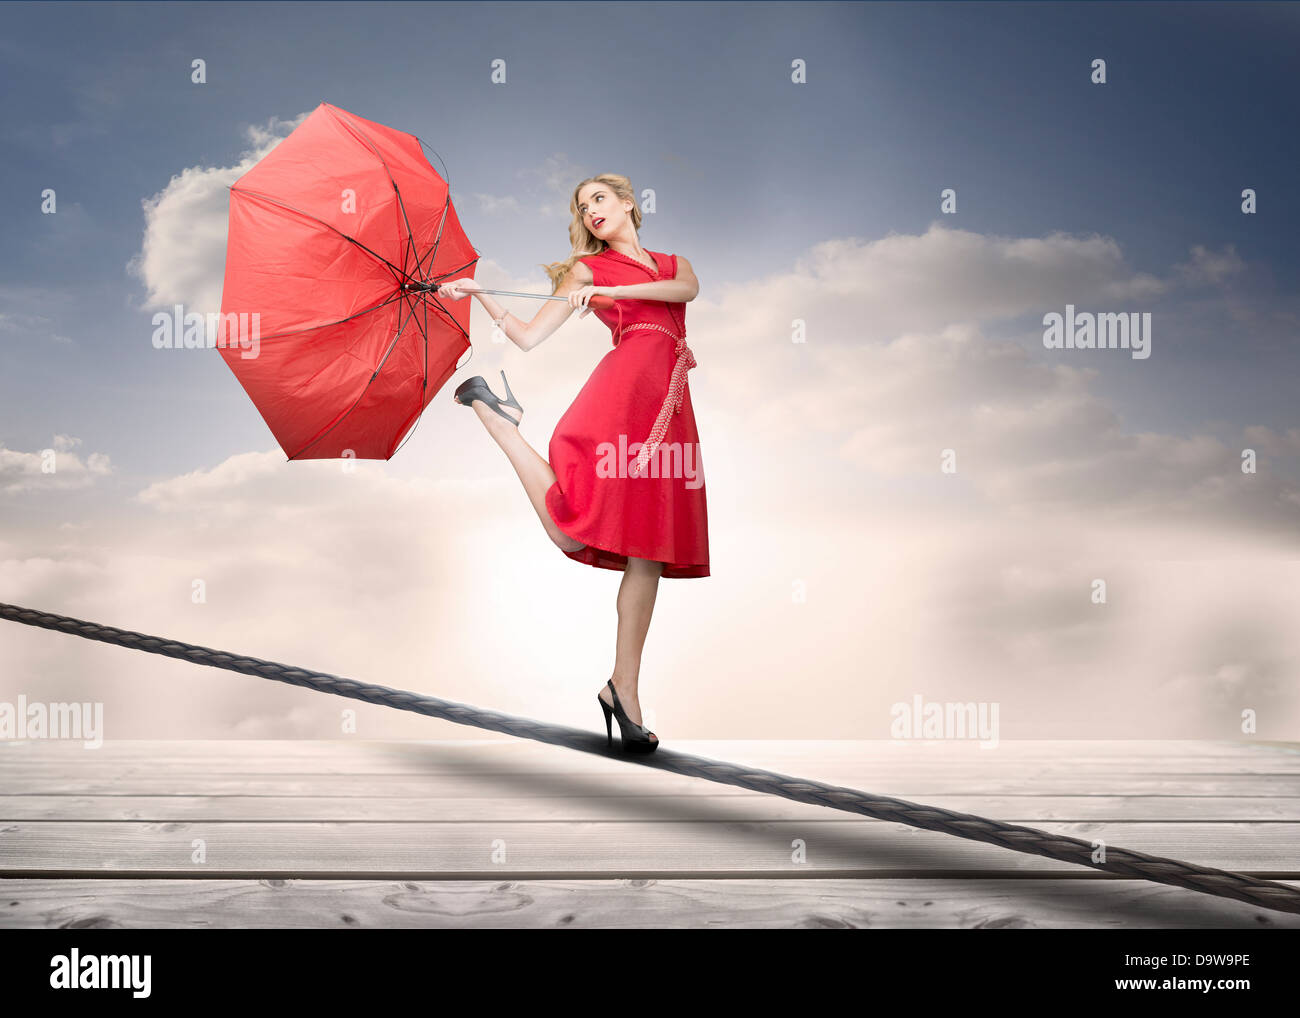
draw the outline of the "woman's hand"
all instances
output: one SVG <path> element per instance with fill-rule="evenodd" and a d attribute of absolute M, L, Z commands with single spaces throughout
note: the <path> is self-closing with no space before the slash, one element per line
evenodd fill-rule
<path fill-rule="evenodd" d="M 440 284 L 437 291 L 437 295 L 452 301 L 459 300 L 482 289 L 476 281 L 469 277 L 465 277 Z"/>
<path fill-rule="evenodd" d="M 571 307 L 584 309 L 579 317 L 583 318 L 593 310 L 587 305 L 591 297 L 597 295 L 609 295 L 609 287 L 603 287 L 588 285 L 569 293 L 567 299 Z"/>

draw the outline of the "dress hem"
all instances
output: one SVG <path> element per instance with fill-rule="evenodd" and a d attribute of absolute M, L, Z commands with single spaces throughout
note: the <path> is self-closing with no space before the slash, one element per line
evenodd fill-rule
<path fill-rule="evenodd" d="M 709 563 L 674 563 L 651 555 L 620 551 L 599 547 L 584 542 L 584 547 L 571 552 L 560 549 L 565 556 L 573 560 L 593 567 L 623 572 L 630 557 L 662 562 L 664 566 L 660 576 L 665 579 L 680 578 L 705 578 L 710 576 Z M 558 529 L 573 540 L 584 541 L 583 536 L 569 531 L 556 520 L 551 505 L 551 493 L 558 488 L 558 481 L 549 488 L 546 497 L 548 513 Z"/>
<path fill-rule="evenodd" d="M 597 568 L 613 570 L 622 572 L 626 571 L 627 555 L 587 545 L 582 549 L 572 552 L 562 552 L 565 556 L 575 561 Z M 665 579 L 684 578 L 705 578 L 710 576 L 709 565 L 684 565 L 665 562 L 661 577 Z M 648 557 L 635 555 L 629 557 L 642 558 Z M 663 561 L 660 559 L 648 558 L 652 561 Z"/>

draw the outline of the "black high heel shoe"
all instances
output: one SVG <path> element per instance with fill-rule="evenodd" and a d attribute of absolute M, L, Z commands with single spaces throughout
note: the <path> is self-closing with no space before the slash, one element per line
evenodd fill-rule
<path fill-rule="evenodd" d="M 631 722 L 620 701 L 611 679 L 607 683 L 612 693 L 614 706 L 612 708 L 598 694 L 598 700 L 604 713 L 607 730 L 607 748 L 612 749 L 612 725 L 611 716 L 618 719 L 621 733 L 621 748 L 626 752 L 652 753 L 658 748 L 658 740 L 649 738 L 653 733 L 648 728 Z"/>
<path fill-rule="evenodd" d="M 455 391 L 454 396 L 457 402 L 469 406 L 476 400 L 481 400 L 497 413 L 518 427 L 519 421 L 502 410 L 501 406 L 508 406 L 518 410 L 522 418 L 523 409 L 510 389 L 503 370 L 501 374 L 507 395 L 505 400 L 498 398 L 490 389 L 482 376 L 474 376 L 462 383 Z"/>

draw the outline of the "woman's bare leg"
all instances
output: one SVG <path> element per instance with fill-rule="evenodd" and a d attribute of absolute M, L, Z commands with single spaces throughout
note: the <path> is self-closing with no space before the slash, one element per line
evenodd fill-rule
<path fill-rule="evenodd" d="M 627 715 L 634 723 L 643 724 L 638 694 L 639 674 L 642 652 L 651 619 L 663 563 L 639 558 L 628 558 L 616 601 L 618 617 L 615 664 L 611 679 Z M 598 695 L 612 707 L 614 701 L 606 685 Z"/>
<path fill-rule="evenodd" d="M 614 670 L 611 679 L 627 715 L 634 723 L 643 724 L 638 692 L 641 657 L 651 618 L 664 563 L 629 556 L 616 600 L 618 619 Z M 480 400 L 474 400 L 472 406 L 489 433 L 506 454 L 520 479 L 548 535 L 562 550 L 573 551 L 585 546 L 558 529 L 546 506 L 545 495 L 556 479 L 548 462 L 527 444 L 518 430 Z M 613 701 L 607 686 L 602 686 L 600 698 L 612 707 Z M 518 418 L 518 412 L 508 406 L 505 411 Z M 652 733 L 652 741 L 659 741 Z"/>
<path fill-rule="evenodd" d="M 549 464 L 523 438 L 517 427 L 509 423 L 481 400 L 474 400 L 471 405 L 492 437 L 506 454 L 516 472 L 548 535 L 554 543 L 564 551 L 577 551 L 586 545 L 563 533 L 555 524 L 546 505 L 546 493 L 557 479 Z M 518 418 L 519 412 L 510 407 L 503 407 L 505 411 Z"/>

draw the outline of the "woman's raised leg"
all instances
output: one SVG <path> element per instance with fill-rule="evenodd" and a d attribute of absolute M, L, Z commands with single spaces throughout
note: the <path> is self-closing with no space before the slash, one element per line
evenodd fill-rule
<path fill-rule="evenodd" d="M 564 551 L 575 551 L 584 547 L 583 543 L 564 534 L 556 525 L 546 505 L 546 493 L 555 482 L 555 475 L 548 462 L 537 453 L 523 438 L 517 427 L 504 419 L 481 400 L 474 400 L 471 405 L 491 436 L 504 451 L 515 470 L 548 535 L 554 543 Z M 518 419 L 520 413 L 512 407 L 503 406 L 503 410 Z"/>

